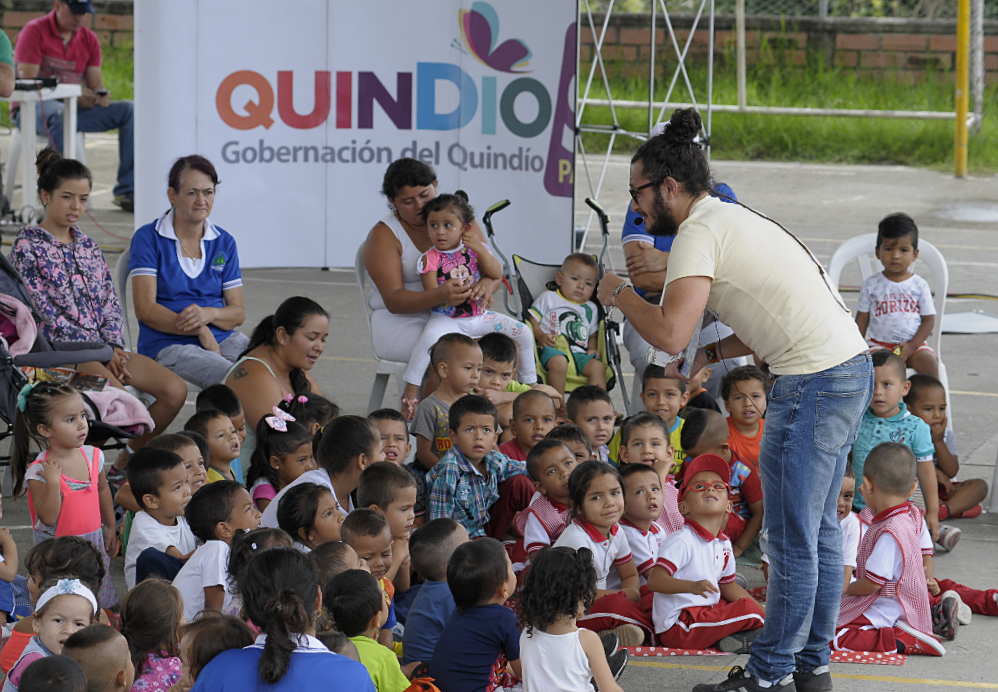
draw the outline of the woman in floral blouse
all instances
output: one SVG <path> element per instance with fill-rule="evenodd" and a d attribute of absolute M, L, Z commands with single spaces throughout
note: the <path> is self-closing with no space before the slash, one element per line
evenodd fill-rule
<path fill-rule="evenodd" d="M 156 424 L 154 431 L 129 441 L 130 451 L 141 448 L 153 437 L 168 427 L 182 407 L 187 396 L 187 386 L 183 380 L 150 358 L 124 350 L 122 313 L 108 266 L 95 241 L 87 236 L 75 225 L 85 211 L 92 183 L 91 171 L 80 162 L 64 158 L 47 147 L 37 156 L 38 190 L 45 208 L 45 218 L 38 226 L 26 226 L 17 234 L 10 258 L 28 285 L 34 307 L 41 316 L 40 332 L 50 341 L 108 343 L 114 347 L 114 355 L 108 363 L 88 363 L 78 366 L 79 370 L 107 377 L 113 386 L 131 385 L 157 398 L 148 411 Z M 126 452 L 115 461 L 113 471 L 123 471 L 129 457 Z"/>

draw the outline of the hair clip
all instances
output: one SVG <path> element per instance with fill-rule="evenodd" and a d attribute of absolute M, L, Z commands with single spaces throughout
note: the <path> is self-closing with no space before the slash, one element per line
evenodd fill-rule
<path fill-rule="evenodd" d="M 305 404 L 309 401 L 308 400 L 307 396 L 303 395 L 299 395 L 297 398 L 297 402 L 301 404 Z"/>
<path fill-rule="evenodd" d="M 294 399 L 294 395 L 290 393 L 284 396 L 283 399 L 284 402 L 290 404 Z"/>
<path fill-rule="evenodd" d="M 257 545 L 254 541 L 251 545 L 252 550 L 257 550 Z"/>
<path fill-rule="evenodd" d="M 17 397 L 17 407 L 20 412 L 25 412 L 27 404 L 27 398 L 31 391 L 36 387 L 38 383 L 28 383 L 23 387 L 20 390 Z"/>

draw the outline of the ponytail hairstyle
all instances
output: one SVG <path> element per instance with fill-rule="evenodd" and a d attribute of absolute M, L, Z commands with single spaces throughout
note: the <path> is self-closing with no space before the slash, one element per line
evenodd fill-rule
<path fill-rule="evenodd" d="M 450 209 L 455 212 L 465 226 L 471 224 L 475 218 L 473 207 L 470 205 L 467 193 L 462 190 L 457 190 L 455 193 L 439 195 L 426 204 L 421 212 L 424 220 L 427 219 L 430 213 L 442 211 Z"/>
<path fill-rule="evenodd" d="M 246 487 L 251 490 L 256 482 L 261 479 L 268 481 L 277 492 L 280 488 L 278 470 L 271 465 L 271 457 L 283 458 L 293 453 L 303 445 L 311 443 L 312 437 L 307 428 L 295 421 L 283 421 L 284 430 L 273 428 L 269 422 L 273 416 L 264 416 L 259 421 L 256 431 L 256 446 L 251 456 L 250 464 L 247 474 Z"/>
<path fill-rule="evenodd" d="M 596 575 L 592 552 L 587 548 L 572 549 L 567 547 L 544 547 L 531 559 L 531 569 L 527 572 L 520 600 L 520 622 L 529 637 L 535 628 L 543 631 L 553 624 L 558 617 L 562 615 L 575 619 L 581 603 L 583 612 L 588 613 L 596 598 Z"/>
<path fill-rule="evenodd" d="M 239 591 L 242 595 L 245 615 L 268 636 L 259 663 L 259 676 L 267 683 L 276 684 L 287 672 L 297 639 L 314 623 L 316 604 L 319 599 L 319 587 L 315 569 L 308 557 L 294 548 L 272 548 L 252 558 L 239 579 Z"/>
<path fill-rule="evenodd" d="M 72 397 L 80 397 L 79 392 L 68 385 L 57 382 L 40 382 L 33 385 L 26 385 L 18 395 L 14 421 L 13 440 L 10 465 L 13 484 L 13 497 L 18 497 L 24 489 L 24 479 L 31 455 L 30 445 L 33 440 L 41 450 L 48 449 L 49 441 L 37 430 L 40 425 L 50 426 L 52 420 L 53 410 L 60 403 Z"/>
<path fill-rule="evenodd" d="M 253 331 L 248 346 L 240 356 L 241 358 L 254 349 L 262 345 L 267 345 L 275 349 L 278 345 L 277 330 L 283 328 L 290 337 L 303 327 L 307 318 L 314 315 L 321 315 L 328 318 L 329 314 L 316 302 L 304 296 L 294 296 L 285 300 L 277 309 L 274 314 L 264 318 Z M 310 385 L 301 368 L 293 368 L 289 374 L 290 381 L 296 395 L 310 392 Z"/>
<path fill-rule="evenodd" d="M 316 433 L 313 439 L 313 448 L 318 466 L 326 470 L 330 477 L 338 476 L 347 471 L 351 463 L 362 454 L 372 457 L 375 449 L 380 442 L 380 434 L 374 423 L 366 418 L 352 415 L 338 417 Z"/>
<path fill-rule="evenodd" d="M 246 567 L 252 558 L 266 550 L 278 547 L 293 547 L 293 542 L 286 532 L 279 528 L 272 528 L 262 527 L 248 531 L 236 531 L 233 535 L 227 568 L 230 593 L 237 594 L 240 574 Z"/>
<path fill-rule="evenodd" d="M 37 183 L 39 195 L 44 191 L 51 195 L 65 180 L 75 180 L 86 179 L 92 188 L 92 174 L 85 164 L 77 160 L 63 158 L 53 147 L 46 147 L 37 155 L 35 164 L 38 177 Z"/>
<path fill-rule="evenodd" d="M 128 644 L 132 663 L 138 676 L 151 653 L 157 654 L 165 650 L 169 656 L 178 656 L 179 637 L 178 632 L 184 616 L 184 602 L 179 590 L 168 581 L 160 578 L 147 578 L 135 586 L 122 600 L 120 613 L 121 631 Z"/>
<path fill-rule="evenodd" d="M 642 175 L 651 182 L 664 181 L 668 176 L 677 181 L 687 194 L 694 197 L 713 192 L 712 177 L 708 160 L 699 143 L 695 141 L 702 128 L 701 117 L 694 108 L 676 109 L 662 133 L 646 140 L 632 157 L 631 164 L 640 162 Z"/>
<path fill-rule="evenodd" d="M 311 434 L 329 423 L 340 415 L 340 408 L 334 403 L 323 397 L 316 394 L 287 394 L 277 407 L 294 417 L 296 421 L 309 430 Z"/>

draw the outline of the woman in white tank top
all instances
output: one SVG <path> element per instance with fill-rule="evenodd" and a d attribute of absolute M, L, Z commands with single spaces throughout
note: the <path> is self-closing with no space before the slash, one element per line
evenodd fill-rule
<path fill-rule="evenodd" d="M 416 270 L 417 258 L 431 247 L 422 213 L 423 207 L 436 196 L 437 178 L 432 167 L 418 160 L 406 158 L 394 161 L 387 169 L 383 181 L 382 192 L 389 202 L 390 212 L 371 229 L 364 244 L 363 260 L 373 285 L 369 302 L 375 351 L 380 358 L 395 361 L 408 362 L 413 346 L 418 340 L 429 317 L 429 308 L 440 303 L 458 305 L 469 300 L 483 300 L 483 308 L 491 307 L 492 293 L 501 282 L 493 282 L 492 290 L 486 291 L 483 284 L 474 291 L 482 295 L 472 295 L 472 289 L 455 281 L 445 283 L 433 291 L 425 291 Z M 408 399 L 418 399 L 418 387 L 408 384 L 404 397 Z M 476 221 L 473 228 L 485 240 L 485 235 Z"/>

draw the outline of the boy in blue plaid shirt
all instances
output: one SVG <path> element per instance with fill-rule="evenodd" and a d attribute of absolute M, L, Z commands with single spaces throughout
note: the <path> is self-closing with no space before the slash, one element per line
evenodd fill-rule
<path fill-rule="evenodd" d="M 472 539 L 487 536 L 501 539 L 511 530 L 516 514 L 527 508 L 534 493 L 534 486 L 527 475 L 524 463 L 511 460 L 494 449 L 498 434 L 498 411 L 494 404 L 482 396 L 466 395 L 452 404 L 449 414 L 451 448 L 426 476 L 430 487 L 429 520 L 445 517 L 452 518 L 463 525 Z"/>

